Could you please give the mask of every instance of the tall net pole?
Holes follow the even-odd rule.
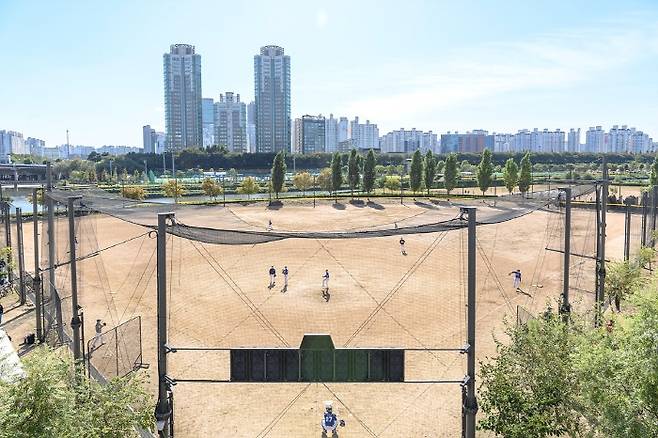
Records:
[[[56,317],[58,343],[63,343],[63,327],[61,301],[55,287],[55,264],[56,252],[54,214],[54,201],[52,197],[52,166],[50,162],[47,165],[47,193],[45,197],[47,202],[48,216],[48,253],[49,275],[49,291],[51,299],[54,300]]]
[[[167,286],[166,275],[166,261],[167,221],[174,218],[174,213],[158,213],[158,220],[157,249],[157,336],[158,342],[157,346],[158,350],[158,402],[156,407],[155,414],[157,428],[163,437],[168,438],[171,426],[170,421],[172,412],[170,400],[170,390],[167,374],[167,299],[166,290]]]
[[[37,197],[38,193],[38,189],[34,188],[32,193],[33,213],[34,263],[34,269],[33,288],[35,299],[36,332],[38,341],[43,341],[42,310],[42,297],[40,281],[40,264],[39,245],[38,222],[38,202]]]
[[[22,208],[16,208],[16,220],[17,242],[17,249],[19,284],[20,305],[25,304],[26,298],[26,294],[24,278],[25,264],[23,239],[22,212]]]
[[[560,310],[562,314],[568,315],[571,309],[569,296],[570,282],[570,274],[571,230],[571,198],[572,192],[570,187],[567,187],[560,189],[565,195],[565,207],[564,230],[564,236],[563,283],[562,304]]]
[[[602,179],[599,190],[600,194],[599,199],[599,211],[597,249],[597,270],[595,326],[600,326],[605,296],[605,281],[606,271],[605,262],[606,224],[606,216],[608,193],[608,173],[606,156],[604,155],[602,161]]]
[[[476,207],[464,207],[461,212],[468,214],[468,246],[467,267],[468,271],[467,290],[467,344],[468,342],[467,359],[466,398],[464,407],[465,415],[465,438],[475,438],[476,422],[476,414],[478,409],[475,391],[475,329],[476,307]]]
[[[656,240],[655,236],[656,226],[656,210],[658,207],[658,186],[652,186],[651,189],[651,230],[649,242],[650,242],[652,248],[656,246]]]
[[[81,348],[81,341],[80,330],[81,322],[79,312],[77,289],[77,271],[76,248],[75,225],[75,201],[82,197],[76,196],[68,197],[69,242],[70,254],[71,299],[72,313],[71,327],[73,331],[73,350],[74,358],[77,364],[82,359]]]
[[[628,261],[630,258],[630,251],[631,229],[631,207],[627,203],[625,210],[625,227],[624,232],[625,230],[624,247],[624,261]]]
[[[9,201],[3,203],[4,210],[5,232],[6,247],[10,249],[11,258],[13,259],[12,245],[11,230],[11,207]],[[13,269],[8,269],[8,274],[9,282],[13,284]]]

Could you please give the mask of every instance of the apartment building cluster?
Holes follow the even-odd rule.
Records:
[[[173,44],[163,58],[165,117],[164,150],[169,151],[178,151],[189,148],[220,146],[226,147],[232,153],[290,151],[292,135],[290,105],[290,57],[285,55],[283,47],[271,45],[261,47],[259,54],[254,56],[254,100],[248,104],[241,100],[239,92],[229,91],[219,95],[219,100],[202,97],[201,58],[192,44]],[[150,147],[151,137],[144,133],[144,150],[157,152]]]
[[[625,126],[614,125],[607,133],[601,126],[591,127],[585,132],[585,142],[581,144],[581,130],[572,128],[567,132],[559,129],[553,130],[546,129],[540,130],[536,128],[531,131],[526,129],[519,130],[516,134],[489,132],[485,130],[476,130],[464,133],[450,132],[441,135],[440,146],[441,152],[469,152],[480,153],[486,148],[496,152],[522,152],[527,151],[539,153],[579,152],[604,153],[652,153],[658,151],[658,145],[647,133]]]

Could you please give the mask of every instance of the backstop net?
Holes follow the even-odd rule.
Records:
[[[515,318],[518,305],[545,301],[560,292],[559,257],[553,254],[543,268],[542,287],[531,288],[529,274],[535,270],[537,253],[546,252],[548,227],[558,215],[544,210],[548,204],[556,208],[556,190],[525,198],[518,195],[466,202],[424,200],[331,203],[286,202],[282,207],[260,204],[229,207],[166,206],[122,200],[108,195],[84,192],[77,205],[78,259],[80,305],[84,308],[87,339],[91,340],[96,318],[114,327],[139,315],[142,322],[144,362],[156,363],[156,245],[152,235],[158,212],[172,210],[176,213],[167,235],[168,358],[170,378],[178,383],[175,390],[175,429],[184,435],[304,436],[316,431],[323,400],[334,400],[334,407],[357,436],[378,436],[387,432],[407,437],[434,433],[438,427],[455,436],[461,427],[461,382],[465,373],[465,356],[458,353],[466,342],[466,281],[467,229],[459,207],[477,206],[477,330],[479,359],[496,353],[491,331],[500,330],[504,315]],[[91,351],[91,361],[101,369],[118,374],[117,358],[103,359],[113,349],[130,348],[128,336],[110,338],[104,354]],[[67,219],[63,215],[54,227],[66,262]],[[68,294],[67,268],[64,264],[57,268],[56,285],[64,300]],[[525,275],[519,291],[509,273],[519,268]],[[62,203],[74,192],[56,191],[52,195]],[[331,336],[307,341],[310,334]],[[236,380],[239,371],[245,373],[239,384]]]

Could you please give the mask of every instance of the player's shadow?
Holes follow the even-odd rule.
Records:
[[[322,291],[322,297],[326,300],[324,301],[329,302],[331,296],[329,290],[327,289]]]
[[[288,286],[287,285],[283,285],[285,286],[281,289],[281,293],[286,293],[288,289]]]
[[[516,289],[517,293],[520,293],[529,297],[531,297],[533,296],[529,293],[520,288],[518,288]]]
[[[274,288],[275,287],[275,283],[272,283],[268,285],[268,289],[270,289],[270,290]]]
[[[278,210],[282,208],[284,206],[283,205],[282,201],[278,200],[272,200],[274,201],[269,202],[267,206],[267,209],[270,210]]]
[[[353,206],[358,208],[362,208],[365,207],[365,203],[363,200],[353,199],[348,202]]]

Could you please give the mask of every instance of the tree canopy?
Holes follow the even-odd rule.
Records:
[[[531,153],[527,152],[521,161],[520,172],[518,183],[519,191],[525,195],[529,190],[532,183],[532,165],[530,159],[530,154]]]
[[[417,192],[420,190],[422,183],[422,175],[423,167],[422,158],[420,150],[416,150],[412,156],[409,178],[410,178],[410,187],[413,192]]]
[[[437,162],[430,149],[428,149],[425,155],[424,160],[424,182],[428,196],[435,180],[437,169]]]
[[[491,185],[493,172],[492,157],[491,151],[485,149],[482,154],[482,157],[477,169],[477,175],[478,186],[483,194],[488,190]]]
[[[375,154],[371,148],[367,153],[364,165],[363,174],[363,189],[366,193],[370,194],[373,190],[375,181],[376,173],[375,169],[376,165]]]
[[[51,350],[41,345],[23,359],[25,377],[11,383],[0,379],[0,436],[20,438],[43,437],[76,437],[121,438],[135,435],[134,427],[153,430],[153,407],[150,396],[145,390],[145,384],[141,378],[135,376],[113,379],[103,386],[75,370],[71,356],[61,350]]]
[[[293,178],[293,184],[296,188],[304,193],[307,189],[311,187],[313,183],[313,179],[309,172],[298,172]]]
[[[518,166],[513,158],[509,158],[506,162],[503,171],[503,178],[505,186],[510,194],[513,192],[518,182]]]
[[[277,198],[279,197],[279,193],[283,190],[283,186],[285,181],[286,166],[284,158],[284,152],[281,151],[275,156],[272,167],[271,174],[271,180],[272,190],[274,191]]]
[[[445,161],[444,176],[444,186],[448,194],[456,187],[457,183],[457,158],[456,154],[449,154]]]
[[[605,327],[592,327],[590,314],[573,312],[568,320],[548,311],[541,316],[517,326],[507,325],[505,342],[497,342],[497,355],[488,359],[481,365],[480,404],[481,412],[480,427],[501,436],[514,438],[529,437],[582,436],[620,438],[639,438],[658,435],[658,353],[658,292],[650,281],[635,283],[631,291],[623,297],[628,303],[624,312],[608,315]]]
[[[332,183],[331,187],[334,194],[341,188],[343,182],[342,167],[342,163],[340,153],[336,152],[333,156],[331,163],[331,183]]]
[[[352,149],[349,156],[348,163],[348,182],[350,189],[352,198],[355,189],[358,189],[360,181],[360,177],[359,160],[356,149]]]

